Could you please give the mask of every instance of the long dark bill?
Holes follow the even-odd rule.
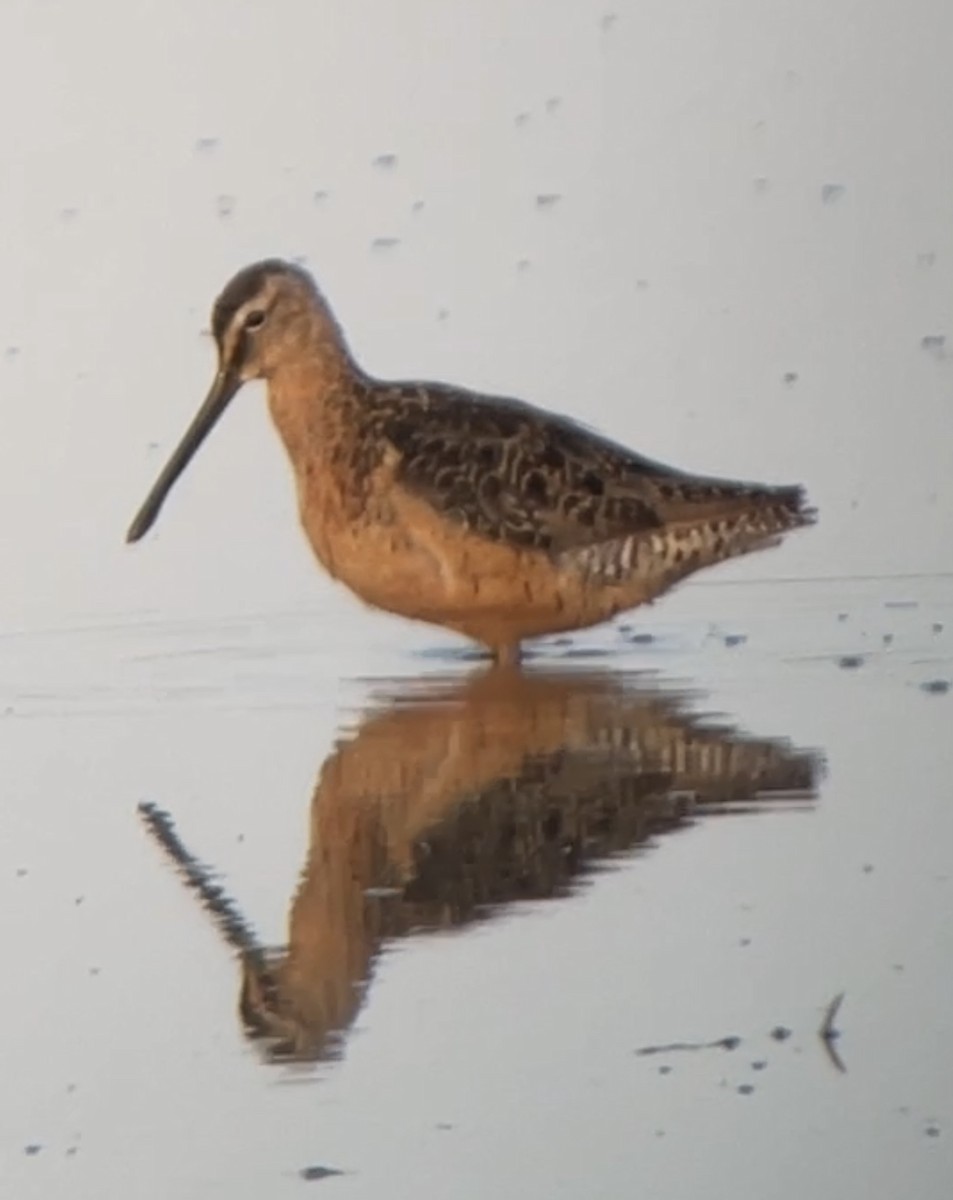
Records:
[[[126,539],[128,543],[136,542],[147,533],[154,523],[168,494],[243,382],[237,375],[226,371],[219,371],[204,402],[143,503],[128,529]]]

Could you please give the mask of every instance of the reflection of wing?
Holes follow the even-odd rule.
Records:
[[[517,676],[490,673],[467,683],[396,699],[365,720],[352,739],[339,746],[323,765],[312,803],[309,855],[290,913],[288,949],[266,953],[209,876],[204,887],[190,856],[173,837],[153,830],[218,919],[227,938],[243,951],[242,1015],[248,1034],[263,1039],[272,1059],[328,1058],[356,1014],[383,940],[414,931],[467,923],[521,899],[564,895],[586,867],[736,802],[813,797],[820,760],[781,741],[759,740],[693,720],[677,697],[642,689],[617,675]]]
[[[799,488],[777,488],[692,476],[653,462],[570,421],[518,401],[480,396],[439,385],[398,385],[376,398],[378,429],[401,456],[396,476],[397,483],[473,533],[516,546],[556,553],[673,526],[758,517],[761,535],[781,532],[808,520]]]

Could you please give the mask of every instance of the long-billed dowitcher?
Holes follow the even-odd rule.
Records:
[[[218,347],[218,369],[207,398],[129,528],[127,541],[137,541],[151,528],[170,489],[242,384],[258,378],[267,381],[269,407],[294,469],[301,521],[316,555],[326,569],[367,603],[398,614],[451,628],[488,646],[499,662],[517,661],[523,639],[592,626],[654,597],[699,568],[766,546],[783,532],[811,521],[802,490],[697,476],[654,462],[569,420],[516,400],[481,395],[439,383],[378,381],[361,371],[328,304],[307,271],[280,260],[266,260],[242,269],[227,285],[212,308],[212,331]]]

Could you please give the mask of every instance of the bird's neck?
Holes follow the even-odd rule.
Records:
[[[327,455],[347,431],[357,425],[356,417],[366,378],[343,344],[315,343],[308,354],[302,355],[275,370],[268,380],[268,401],[270,412],[297,474],[301,475],[317,457]]]

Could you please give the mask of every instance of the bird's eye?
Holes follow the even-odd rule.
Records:
[[[259,329],[264,324],[266,313],[262,310],[253,310],[247,316],[244,323],[244,329],[253,331]]]

